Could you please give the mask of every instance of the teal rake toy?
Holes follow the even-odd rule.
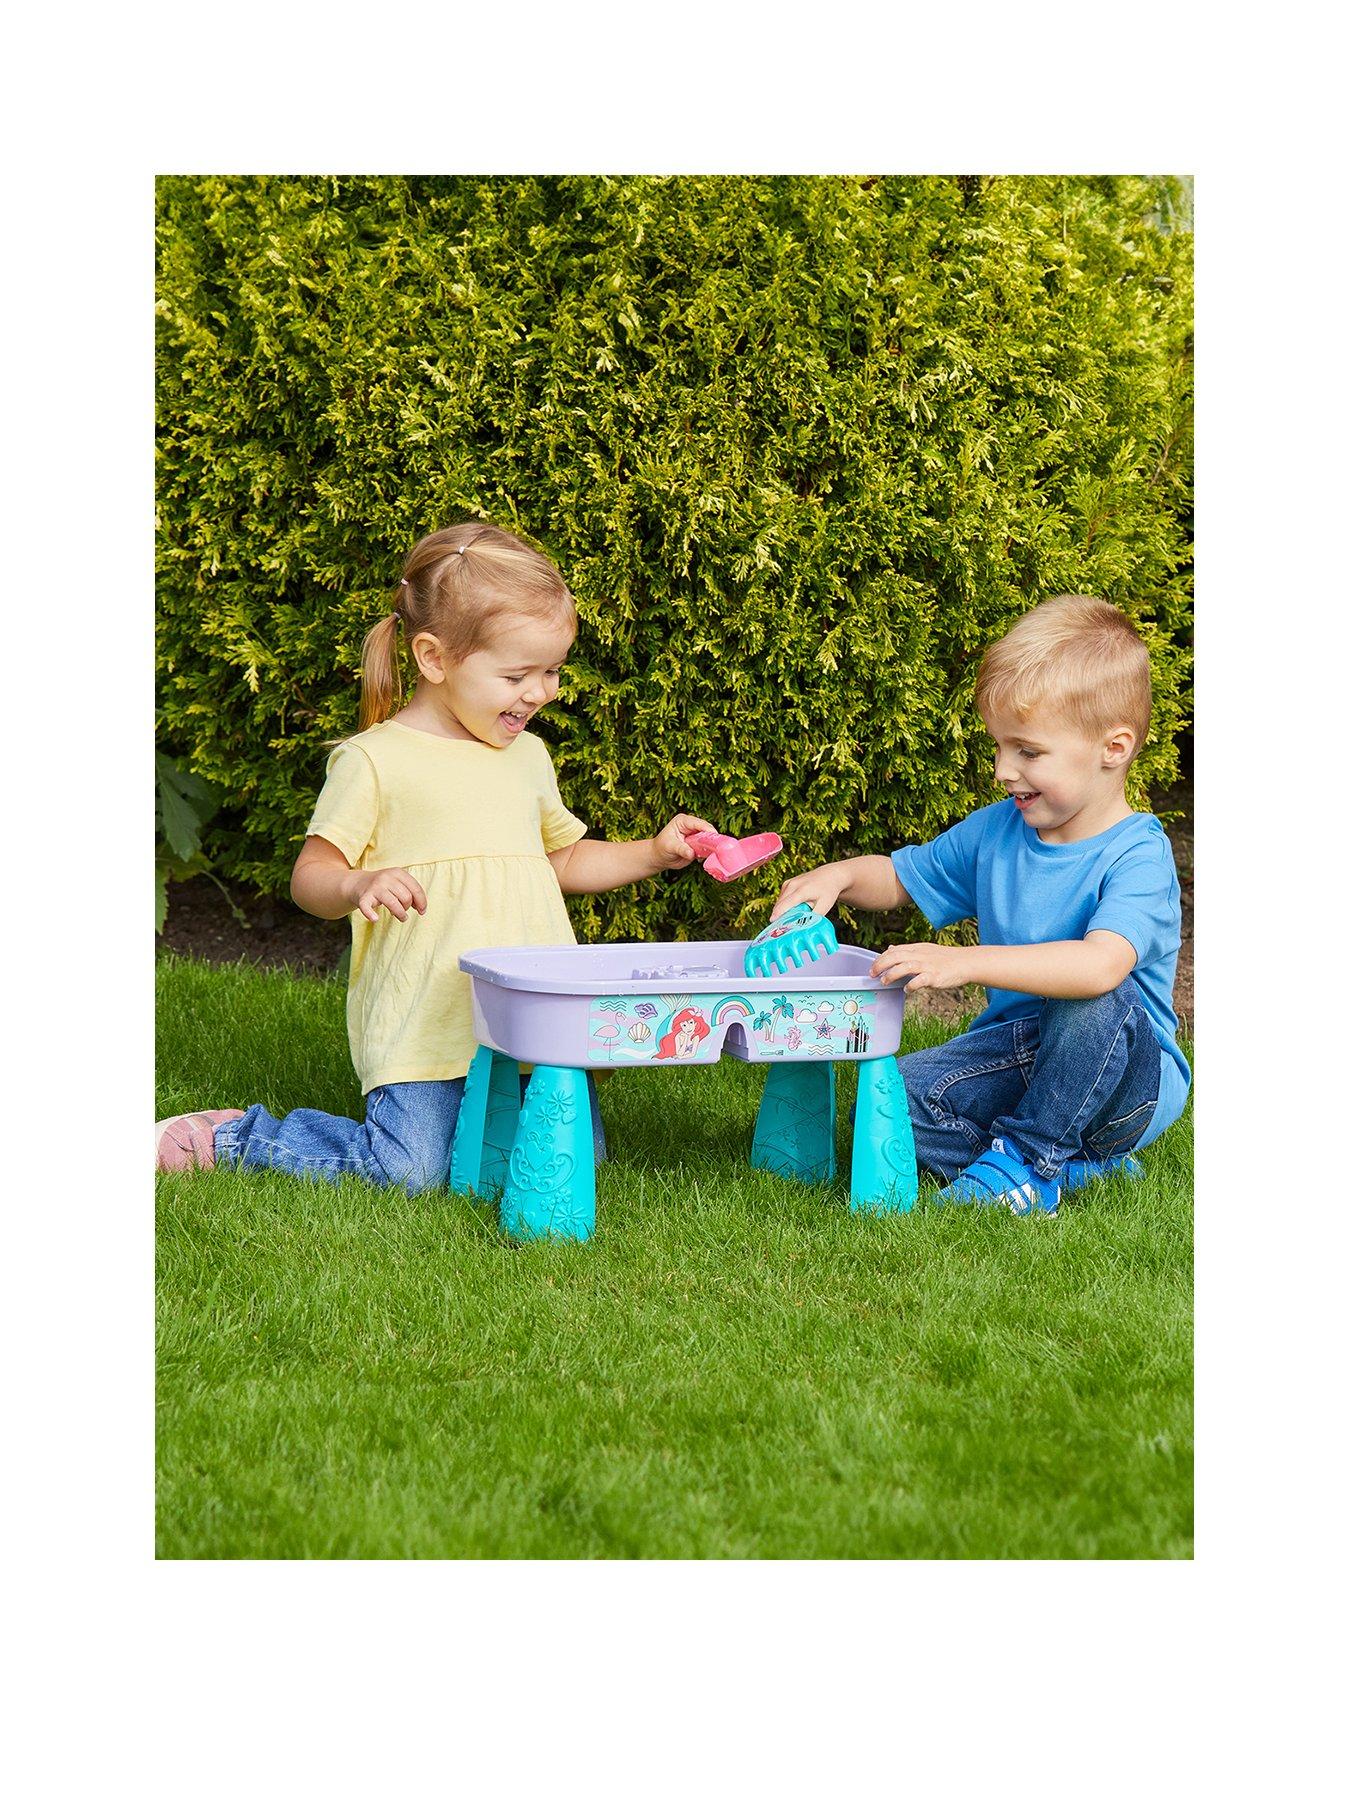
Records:
[[[752,979],[766,978],[775,974],[786,974],[790,968],[800,968],[805,960],[816,961],[820,955],[831,955],[838,950],[837,936],[830,920],[819,914],[808,904],[801,904],[772,921],[747,947],[744,958],[745,975]]]

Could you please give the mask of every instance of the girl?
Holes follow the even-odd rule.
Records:
[[[574,601],[552,562],[505,530],[473,521],[425,536],[408,555],[391,614],[369,632],[363,645],[360,731],[335,749],[290,884],[295,903],[320,918],[351,916],[353,937],[347,1008],[350,1048],[367,1106],[364,1123],[303,1108],[277,1120],[263,1106],[183,1115],[156,1124],[157,1167],[263,1166],[330,1181],[351,1173],[413,1194],[445,1182],[466,1072],[475,1050],[469,979],[457,969],[460,953],[485,946],[575,943],[562,895],[609,890],[693,861],[685,834],[715,829],[699,817],[679,813],[654,838],[620,843],[585,840],[586,826],[562,804],[548,751],[527,725],[558,694],[560,672],[578,628]],[[397,638],[401,630],[418,674],[412,698],[403,706]],[[592,1081],[592,1108],[598,1155],[604,1145]]]

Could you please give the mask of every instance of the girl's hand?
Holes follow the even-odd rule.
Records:
[[[716,832],[717,828],[699,817],[682,813],[677,815],[650,841],[660,869],[684,867],[694,860],[694,855],[685,842],[686,835],[702,831]]]
[[[830,864],[791,878],[783,884],[770,915],[770,922],[795,906],[808,903],[820,915],[826,915],[835,907],[848,884],[846,873],[839,864]]]
[[[893,946],[882,953],[873,964],[870,973],[888,985],[908,977],[909,989],[961,987],[980,978],[969,948],[923,943]]]
[[[381,870],[354,872],[353,905],[369,921],[376,922],[382,905],[399,921],[406,920],[410,909],[424,915],[427,907],[426,895],[418,881],[402,868],[395,867]]]

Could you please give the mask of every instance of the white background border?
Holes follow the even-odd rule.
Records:
[[[1343,1409],[1328,1322],[1342,1317],[1341,1067],[1332,1039],[1343,917],[1328,725],[1337,718],[1345,576],[1323,547],[1343,512],[1342,206],[1324,184],[1342,97],[1320,7],[1231,12],[1220,35],[1187,6],[951,8],[939,16],[693,5],[646,25],[617,5],[470,21],[403,8],[242,6],[196,21],[180,9],[59,19],[14,44],[22,110],[9,120],[8,344],[19,400],[10,417],[9,690],[20,706],[11,748],[10,1127],[7,1361],[14,1392],[9,1543],[19,1565],[18,1791],[73,1795],[124,1783],[141,1795],[465,1792],[730,1793],[1187,1794],[1224,1788],[1318,1792],[1334,1714],[1324,1622]],[[161,1564],[152,1563],[150,866],[152,181],[155,173],[284,171],[1168,171],[1197,174],[1200,414],[1198,676],[1199,1530],[1195,1565]]]

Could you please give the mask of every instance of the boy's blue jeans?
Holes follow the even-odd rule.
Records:
[[[452,1146],[465,1084],[462,1079],[395,1083],[369,1091],[365,1121],[299,1108],[279,1120],[258,1103],[250,1107],[242,1118],[221,1124],[213,1135],[217,1161],[221,1166],[273,1168],[313,1180],[335,1181],[346,1175],[356,1175],[378,1185],[399,1188],[411,1195],[444,1185],[448,1178]],[[588,1073],[596,1162],[604,1160],[606,1149],[594,1077]],[[521,1075],[522,1097],[527,1078]]]
[[[938,1047],[905,1055],[897,1061],[906,1085],[918,1164],[949,1181],[987,1150],[995,1137],[1011,1142],[1038,1176],[1052,1182],[1071,1158],[1099,1160],[1123,1154],[1138,1145],[1151,1121],[1159,1094],[1163,1050],[1152,1032],[1136,982],[1129,976],[1117,989],[1092,999],[1045,999],[1038,1014],[968,1032]]]

